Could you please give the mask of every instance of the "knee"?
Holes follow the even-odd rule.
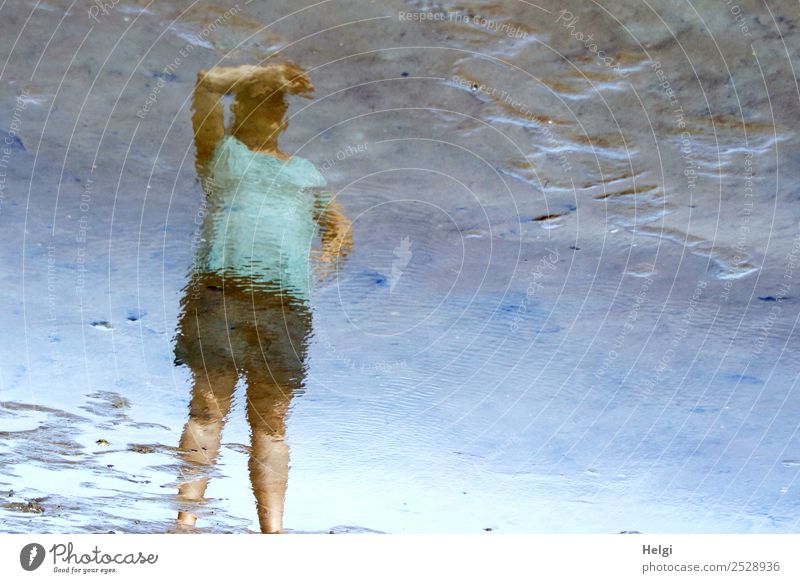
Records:
[[[284,440],[286,428],[285,421],[287,410],[288,401],[274,401],[269,403],[254,404],[251,402],[247,412],[249,422],[254,436],[259,435],[264,436],[272,440],[280,441]]]
[[[254,448],[269,449],[287,447],[285,439],[285,431],[278,431],[270,429],[266,430],[254,430],[252,437],[252,444]]]
[[[231,395],[226,391],[215,391],[212,389],[196,392],[190,403],[190,416],[195,419],[201,422],[216,422],[222,420],[229,408],[231,399]]]

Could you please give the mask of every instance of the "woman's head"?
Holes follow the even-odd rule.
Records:
[[[279,134],[288,126],[285,117],[287,106],[285,99],[285,94],[294,94],[309,95],[314,89],[310,80],[304,71],[295,65],[288,63],[283,63],[254,68],[252,72],[236,86],[234,101],[231,107],[233,118],[232,134],[253,150],[277,153],[277,141]]]

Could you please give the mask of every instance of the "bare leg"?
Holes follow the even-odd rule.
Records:
[[[181,457],[186,461],[196,466],[209,466],[215,462],[219,451],[222,429],[231,404],[232,395],[237,381],[237,374],[231,371],[220,373],[209,373],[203,370],[195,370],[189,418],[185,426],[180,442]],[[205,476],[187,480],[179,485],[179,495],[183,500],[198,501],[203,499],[208,483],[208,477]],[[179,512],[178,523],[193,526],[196,521],[196,515],[186,512]]]
[[[249,468],[252,487],[256,498],[259,523],[262,533],[277,533],[281,531],[285,496],[287,487],[289,463],[289,448],[285,441],[285,421],[292,390],[275,385],[273,381],[249,377],[247,415],[252,433],[252,444]]]

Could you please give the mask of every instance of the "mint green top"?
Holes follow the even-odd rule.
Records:
[[[285,161],[270,155],[253,151],[233,136],[226,136],[220,142],[208,163],[205,188],[209,205],[202,229],[204,245],[198,258],[200,270],[265,285],[265,289],[282,292],[304,301],[309,300],[312,280],[310,254],[317,231],[315,211],[330,200],[318,190],[326,186],[326,181],[311,162],[297,156]]]

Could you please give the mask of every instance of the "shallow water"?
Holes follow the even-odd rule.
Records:
[[[701,0],[658,7],[638,2],[510,2],[196,3],[188,5],[123,0],[115,3],[17,2],[0,7],[0,128],[9,129],[0,158],[4,328],[0,343],[0,529],[7,532],[163,532],[175,530],[178,479],[185,466],[177,452],[191,391],[189,370],[173,364],[173,342],[203,195],[195,175],[190,103],[196,72],[213,66],[285,59],[306,69],[316,88],[313,100],[292,97],[281,149],[315,162],[353,221],[354,250],[335,277],[316,289],[304,393],[293,400],[286,434],[292,456],[284,524],[292,532],[797,532],[800,519],[800,398],[796,389],[800,238],[797,171],[800,92],[794,73],[800,45],[797,4]],[[242,390],[238,392],[223,434],[223,445],[196,525],[199,532],[252,532],[259,528],[247,471],[249,442]],[[441,20],[410,20],[405,14],[440,14]]]

